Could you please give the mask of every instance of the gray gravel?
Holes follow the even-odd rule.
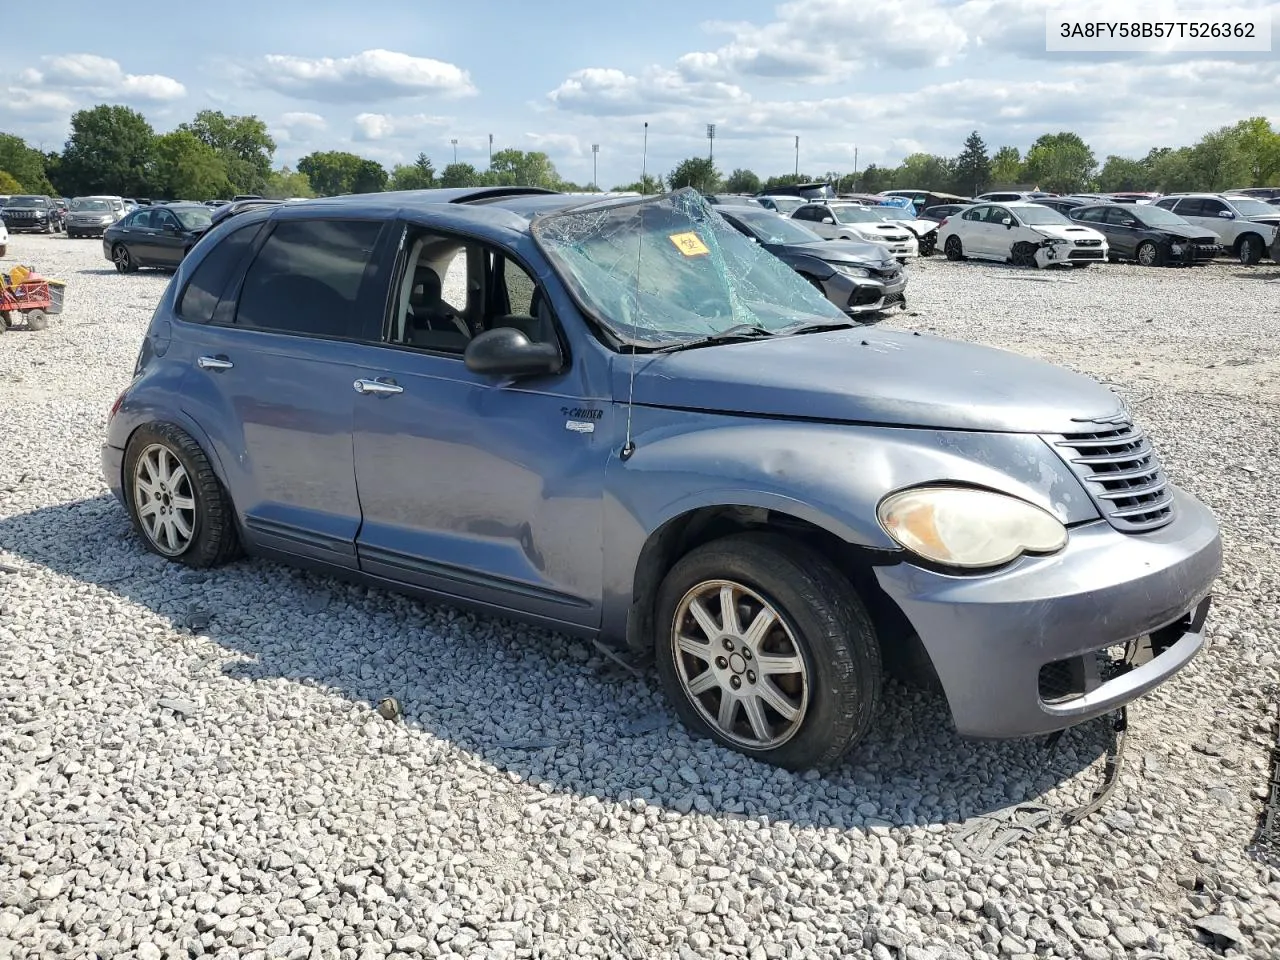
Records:
[[[109,404],[127,381],[141,333],[167,278],[161,274],[115,275],[94,241],[15,236],[9,255],[70,281],[66,320],[39,334],[17,330],[0,337],[0,565],[0,683],[0,957],[274,958],[451,957],[876,957],[1273,957],[1280,954],[1280,877],[1245,854],[1259,813],[1268,742],[1266,691],[1280,682],[1276,623],[1280,489],[1270,468],[1280,447],[1276,267],[1149,271],[1122,266],[1049,274],[935,260],[911,265],[913,313],[889,321],[1043,356],[1107,380],[1126,396],[1154,435],[1175,478],[1215,508],[1226,530],[1227,560],[1206,655],[1130,712],[1129,764],[1103,813],[1071,829],[1054,817],[983,861],[962,834],[1023,801],[1060,812],[1086,799],[1099,781],[1105,729],[1099,722],[1070,732],[1052,754],[1037,743],[968,743],[952,735],[935,696],[893,687],[875,730],[842,770],[824,777],[783,773],[688,737],[666,714],[654,679],[628,677],[576,640],[250,560],[208,573],[189,572],[144,553],[99,477],[98,452]]]

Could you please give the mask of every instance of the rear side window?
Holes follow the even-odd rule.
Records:
[[[179,316],[188,321],[200,323],[210,322],[228,283],[261,229],[262,223],[255,223],[235,230],[224,237],[204,258],[195,269],[180,298],[177,311]]]
[[[382,222],[338,220],[293,220],[278,222],[247,272],[239,299],[236,323],[242,326],[308,336],[347,338],[361,335],[361,319],[356,308],[360,288],[382,227]]]

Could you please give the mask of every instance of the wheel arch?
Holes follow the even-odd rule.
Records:
[[[112,445],[116,446],[115,439],[119,438],[119,449],[126,452],[138,431],[148,426],[161,423],[173,424],[188,434],[206,456],[218,480],[229,493],[228,477],[211,437],[205,432],[196,420],[181,410],[164,410],[148,405],[123,405],[116,418],[128,417],[122,427],[113,430]],[[118,479],[124,489],[124,457],[121,461],[122,474]]]
[[[652,651],[658,590],[666,574],[684,555],[708,542],[738,533],[767,532],[780,535],[810,548],[832,562],[858,593],[872,619],[884,664],[898,677],[928,685],[936,683],[931,659],[900,607],[881,588],[872,568],[877,564],[892,563],[899,552],[854,543],[822,524],[785,510],[739,502],[704,505],[687,509],[667,519],[645,539],[634,569],[631,603],[626,620],[626,646],[635,654],[646,655]]]

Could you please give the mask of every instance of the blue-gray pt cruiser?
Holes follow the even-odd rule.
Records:
[[[692,190],[656,197],[580,197],[521,187],[347,196],[252,211],[230,218],[201,238],[167,287],[147,331],[132,382],[112,408],[103,460],[106,479],[152,551],[194,567],[215,566],[246,551],[579,634],[634,660],[652,658],[669,699],[687,726],[743,753],[793,769],[832,765],[870,728],[888,669],[940,685],[959,733],[991,738],[1044,734],[1114,710],[1170,677],[1201,649],[1211,586],[1222,565],[1218,526],[1207,508],[1169,482],[1152,446],[1117,394],[1082,376],[1007,352],[915,333],[857,328],[792,269],[739,234]]]

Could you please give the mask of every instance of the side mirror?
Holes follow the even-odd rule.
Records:
[[[167,223],[161,227],[162,232],[168,235],[176,235],[180,232],[178,227],[171,223]]]
[[[1006,218],[1002,221],[1007,229],[1012,229],[1014,225],[1012,219]]]
[[[833,224],[836,222],[834,217],[831,215],[824,215],[821,222],[828,224]]]
[[[558,372],[564,362],[557,343],[532,343],[522,330],[511,327],[498,327],[479,334],[470,341],[464,352],[464,361],[468,369],[476,373],[501,376],[531,376]]]
[[[1218,218],[1229,219],[1234,219],[1235,215],[1233,211],[1227,210],[1223,210],[1218,213]]]

